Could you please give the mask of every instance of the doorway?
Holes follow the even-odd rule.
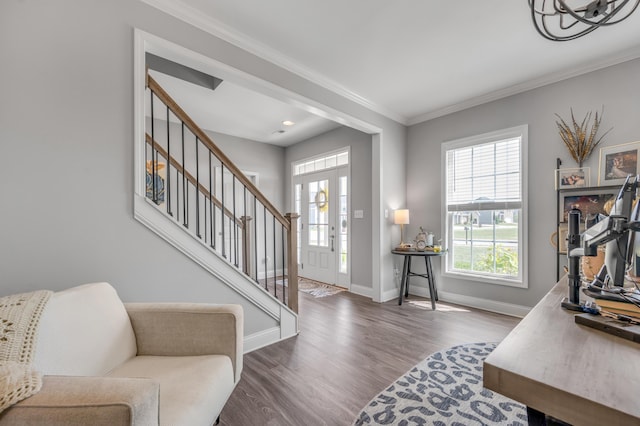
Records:
[[[293,192],[294,211],[300,215],[298,223],[298,251],[299,275],[302,277],[350,289],[350,267],[349,180],[348,151],[341,153],[332,153],[315,159],[294,163]],[[313,164],[313,171],[307,171],[303,164]],[[341,161],[336,159],[341,155]]]

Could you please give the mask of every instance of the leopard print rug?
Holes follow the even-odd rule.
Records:
[[[359,414],[353,425],[393,425],[406,426],[419,425],[452,426],[489,425],[524,426],[528,424],[525,406],[482,387],[483,361],[496,347],[497,343],[475,343],[456,346],[433,354],[417,365],[372,400]]]

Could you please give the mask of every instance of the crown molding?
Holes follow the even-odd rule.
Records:
[[[371,101],[340,84],[303,65],[279,51],[268,46],[236,30],[213,18],[204,15],[198,10],[179,0],[140,0],[143,2],[171,16],[236,46],[258,57],[276,65],[366,108],[401,124],[407,125],[409,119],[401,115]]]
[[[548,74],[539,78],[498,90],[432,111],[420,115],[407,120],[406,126],[411,126],[417,124],[483,104],[501,99],[527,91],[562,81],[574,77],[632,60],[640,58],[640,47],[628,50],[621,53],[604,59],[600,61],[593,62],[571,69]]]

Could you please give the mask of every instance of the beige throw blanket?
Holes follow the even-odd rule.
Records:
[[[39,321],[44,308],[52,293],[51,291],[42,290],[33,292],[0,297],[0,413],[13,404],[38,392],[42,385],[42,376],[31,369],[31,364],[35,351]]]

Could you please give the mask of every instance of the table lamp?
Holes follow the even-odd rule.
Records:
[[[409,209],[400,209],[394,211],[394,223],[401,225],[401,241],[398,247],[400,248],[408,246],[408,244],[404,243],[403,232],[403,226],[410,223],[409,220]]]

